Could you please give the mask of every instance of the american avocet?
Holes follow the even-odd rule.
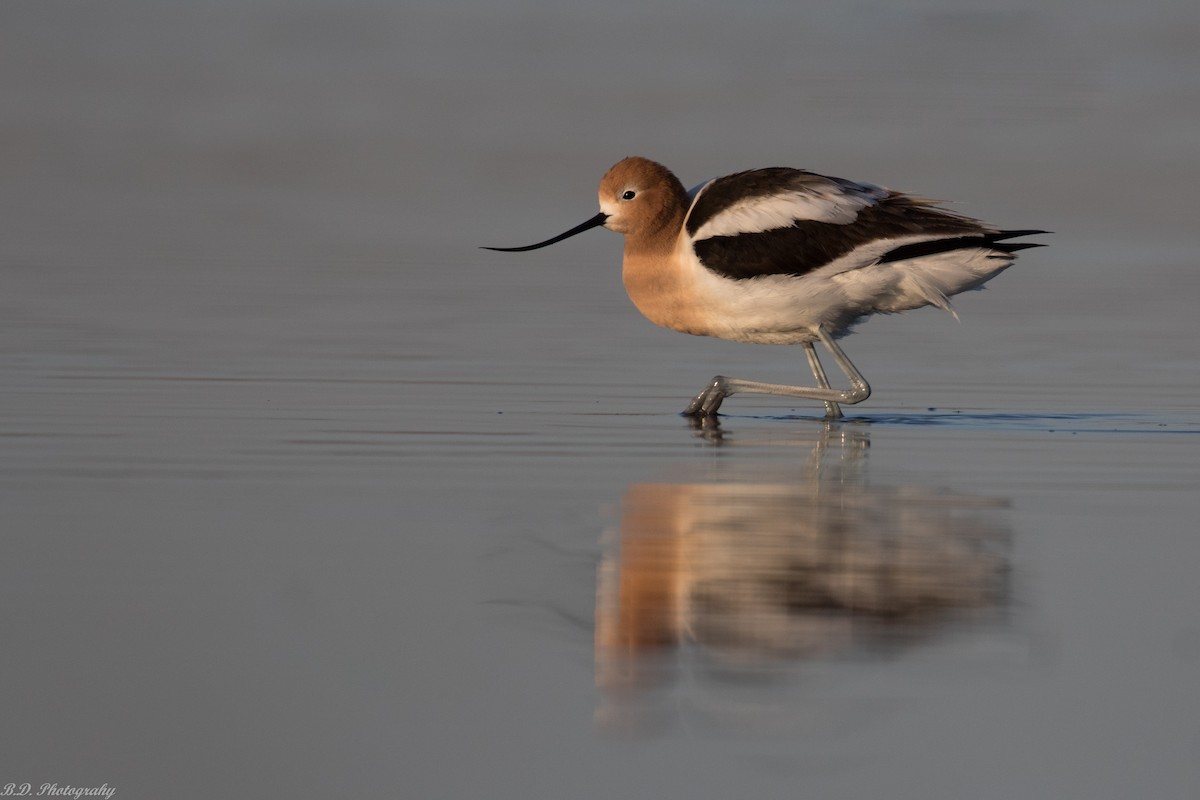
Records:
[[[682,332],[752,343],[802,345],[817,387],[783,385],[717,376],[697,394],[683,413],[692,416],[713,416],[728,396],[742,391],[823,400],[828,418],[842,417],[839,403],[856,404],[870,396],[871,388],[835,340],[870,314],[902,312],[931,304],[956,315],[948,297],[981,286],[1013,263],[1016,251],[1039,245],[1004,241],[1041,230],[1003,230],[938,207],[935,202],[872,185],[790,168],[756,169],[710,180],[688,192],[674,174],[660,164],[637,156],[619,161],[601,178],[598,215],[549,240],[523,247],[485,249],[521,252],[544,247],[600,225],[624,235],[623,283],[634,304],[651,322]],[[832,389],[813,345],[819,339],[850,381],[849,390]]]

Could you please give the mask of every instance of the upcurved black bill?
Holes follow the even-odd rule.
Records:
[[[487,249],[495,251],[514,252],[528,251],[542,248],[558,242],[592,228],[603,225],[608,217],[603,211],[583,223],[559,235],[540,243],[518,247],[484,247],[480,249]]]

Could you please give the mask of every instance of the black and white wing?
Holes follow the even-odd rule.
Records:
[[[876,186],[789,168],[770,168],[747,171],[712,180],[699,190],[685,220],[685,228],[699,262],[706,268],[733,280],[769,275],[803,275],[824,268],[837,272],[962,248],[992,247],[1006,254],[1033,245],[1001,244],[1000,240],[1037,231],[1001,231],[982,222],[941,209],[935,203]]]

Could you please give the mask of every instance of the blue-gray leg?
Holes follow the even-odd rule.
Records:
[[[868,398],[871,392],[870,386],[833,338],[820,327],[815,332],[850,382],[851,389],[837,390],[831,388],[812,344],[804,344],[809,363],[819,386],[805,387],[784,385],[717,376],[693,399],[683,413],[692,416],[708,416],[715,415],[726,397],[739,392],[760,393],[824,401],[827,419],[836,419],[842,416],[839,403],[856,404]]]

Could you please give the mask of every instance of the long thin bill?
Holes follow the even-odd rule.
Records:
[[[495,251],[512,252],[523,252],[543,248],[590,229],[604,224],[608,217],[603,211],[583,223],[559,235],[540,243],[518,247],[485,247],[481,248]]]

